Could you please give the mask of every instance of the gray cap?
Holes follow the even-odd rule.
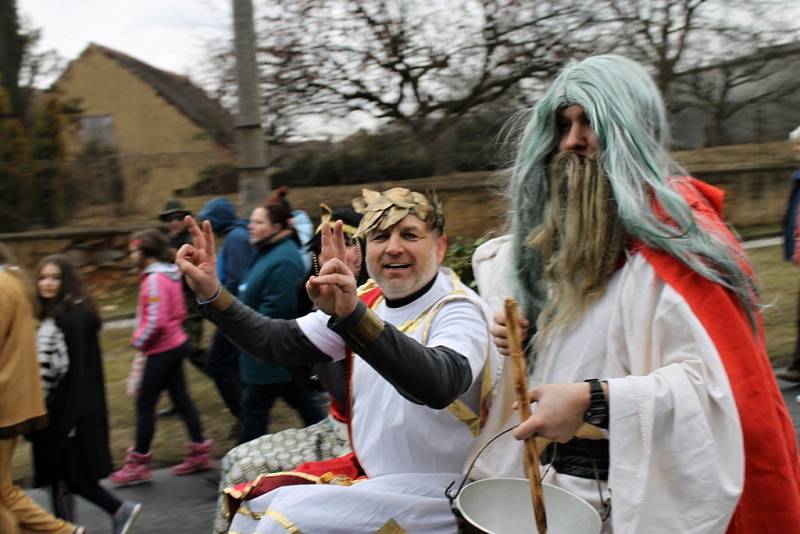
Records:
[[[191,215],[191,211],[187,210],[179,200],[173,198],[168,200],[165,204],[164,208],[158,217],[160,220],[165,221],[169,218],[174,215]]]

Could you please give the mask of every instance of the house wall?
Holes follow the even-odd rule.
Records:
[[[124,179],[125,191],[123,207],[127,213],[148,213],[160,208],[176,189],[190,186],[196,181],[198,172],[210,164],[232,160],[232,153],[215,143],[206,132],[157,94],[153,88],[98,49],[90,46],[69,68],[56,84],[66,99],[78,98],[84,116],[112,115],[117,152]],[[77,156],[83,148],[77,126],[68,137],[66,145],[69,155]]]

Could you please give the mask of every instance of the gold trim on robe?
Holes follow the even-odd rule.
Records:
[[[375,534],[408,534],[408,532],[399,525],[394,519],[391,519],[388,521],[375,532]]]
[[[264,514],[272,519],[284,528],[288,533],[293,534],[302,534],[302,531],[292,522],[285,516],[279,512],[273,509],[269,508]]]

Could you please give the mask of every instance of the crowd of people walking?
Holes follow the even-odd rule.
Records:
[[[310,375],[289,372],[285,367],[264,364],[240,350],[218,331],[208,349],[203,347],[203,319],[198,312],[199,303],[174,264],[176,250],[192,240],[184,220],[190,213],[178,200],[170,199],[158,217],[164,226],[133,233],[128,244],[128,263],[139,272],[138,294],[131,347],[136,351],[127,384],[135,409],[135,439],[118,471],[112,468],[102,350],[99,338],[102,322],[91,295],[86,291],[77,267],[64,254],[43,258],[29,279],[5,247],[0,246],[0,280],[3,284],[3,351],[3,383],[4,409],[0,421],[3,506],[0,510],[0,532],[33,532],[82,533],[84,528],[75,525],[75,495],[83,498],[109,514],[113,534],[128,533],[141,510],[141,503],[122,500],[99,481],[107,477],[117,487],[151,480],[152,442],[156,429],[158,401],[167,394],[171,404],[164,415],[174,412],[185,422],[187,438],[185,459],[171,469],[176,476],[212,469],[213,442],[205,436],[200,414],[191,398],[182,363],[186,359],[212,378],[233,419],[231,436],[242,444],[261,436],[268,431],[270,406],[280,397],[297,409],[305,425],[315,425],[325,417],[328,398],[309,386]],[[249,222],[236,218],[232,202],[222,197],[211,200],[200,213],[227,239],[219,256],[220,272],[234,295],[241,291],[245,302],[262,314],[289,319],[297,316],[301,307],[310,305],[303,292],[307,269],[305,246],[292,222],[302,213],[293,211],[282,188],[253,211]],[[10,479],[10,462],[17,436],[22,435],[32,443],[33,486],[48,489],[53,515],[36,506]],[[307,242],[309,220],[299,221]]]

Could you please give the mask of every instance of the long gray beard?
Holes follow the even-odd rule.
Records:
[[[603,296],[611,276],[619,266],[625,243],[625,231],[619,217],[612,189],[598,161],[592,157],[583,157],[573,152],[563,152],[554,157],[549,174],[549,196],[543,223],[529,233],[528,244],[540,251],[543,266],[542,281],[547,291],[547,302],[537,321],[537,346],[541,346],[548,335],[580,318],[590,304]]]

